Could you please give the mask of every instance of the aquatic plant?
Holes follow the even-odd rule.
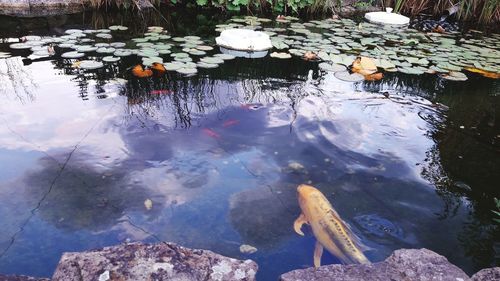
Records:
[[[496,206],[496,210],[492,210],[492,211],[496,216],[493,220],[498,223],[500,223],[500,200],[496,198],[494,198]]]
[[[390,2],[394,7],[394,12],[399,12],[413,16],[423,13],[438,15],[443,15],[447,13],[447,10],[456,5],[458,7],[457,16],[460,20],[478,22],[488,24],[500,22],[500,1],[496,0],[419,0],[394,0]]]
[[[114,7],[127,9],[132,8],[136,8],[140,9],[145,6],[150,5],[158,5],[160,4],[160,0],[90,0],[90,6],[97,9],[102,8]]]

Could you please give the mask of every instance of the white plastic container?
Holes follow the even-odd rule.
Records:
[[[273,47],[269,36],[263,32],[245,29],[228,29],[221,32],[220,36],[216,38],[216,43],[220,46],[229,49],[241,51],[255,52],[262,51],[267,51]]]
[[[388,8],[386,12],[373,12],[367,13],[366,12],[365,17],[369,22],[381,24],[396,25],[405,25],[409,24],[410,20],[408,17],[399,14],[393,13],[391,8]]]

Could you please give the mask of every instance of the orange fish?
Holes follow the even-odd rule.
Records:
[[[151,69],[155,70],[159,73],[157,74],[163,74],[167,71],[166,70],[163,64],[155,62],[154,64],[153,62]]]
[[[220,137],[220,135],[211,129],[207,128],[203,128],[203,130],[202,130],[204,134],[210,137],[215,139],[219,139]]]
[[[143,65],[137,64],[132,70],[133,75],[140,78],[143,78],[152,76],[153,72],[149,69],[145,69],[141,66]]]
[[[365,75],[365,80],[370,81],[377,81],[382,79],[383,78],[383,74],[380,72],[372,74],[368,75]]]
[[[229,120],[228,120],[223,123],[223,127],[227,128],[228,127],[235,125],[239,123],[239,120],[231,119]]]
[[[174,93],[172,91],[167,89],[162,89],[164,90],[152,90],[150,93],[150,94],[155,95],[170,94]]]

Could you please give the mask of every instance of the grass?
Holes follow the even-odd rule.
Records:
[[[395,11],[414,16],[423,13],[438,15],[444,14],[447,9],[453,5],[458,4],[459,8],[457,13],[458,19],[465,21],[477,22],[485,24],[500,23],[500,0],[393,0],[391,1]]]

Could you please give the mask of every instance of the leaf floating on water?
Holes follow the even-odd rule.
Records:
[[[495,79],[499,79],[500,77],[500,73],[491,72],[483,70],[483,69],[468,67],[467,67],[464,69],[470,72],[477,73],[485,77]]]
[[[358,57],[352,64],[352,69],[353,71],[362,75],[370,75],[376,72],[377,71],[377,67],[373,59],[366,57]]]
[[[346,71],[346,67],[342,65],[338,64],[332,64],[327,62],[323,62],[318,65],[320,69],[325,71],[332,72]]]
[[[337,72],[333,75],[337,78],[343,81],[352,82],[359,82],[364,80],[365,78],[364,76],[358,73],[353,73],[351,74],[347,71],[340,71],[342,72]]]
[[[147,198],[144,202],[144,205],[147,210],[151,210],[153,206],[153,204],[152,200],[148,199]]]
[[[447,74],[442,74],[441,77],[448,80],[455,81],[464,81],[468,80],[467,76],[464,74],[465,73],[452,71]]]
[[[270,54],[270,57],[275,58],[283,59],[287,59],[291,58],[291,55],[289,53],[281,52],[274,52]]]
[[[101,62],[100,62],[92,60],[82,60],[79,65],[80,68],[83,69],[93,70],[94,69],[102,68],[105,65]]]
[[[242,245],[241,245],[239,249],[241,253],[246,254],[252,254],[256,252],[257,252],[257,248],[254,247],[250,245],[244,244]]]

